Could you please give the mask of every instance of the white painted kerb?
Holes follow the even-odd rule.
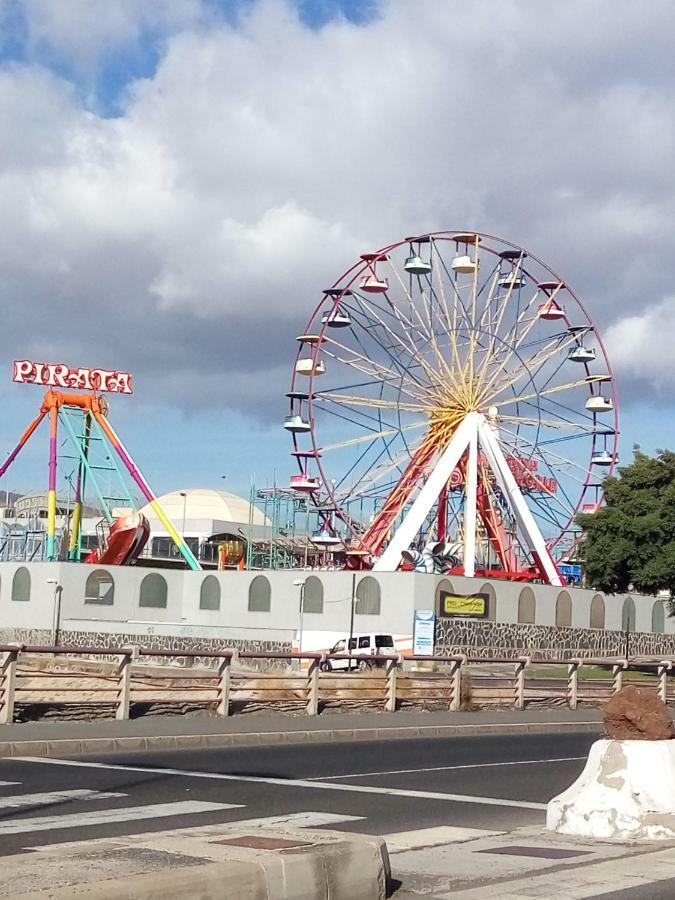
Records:
[[[639,839],[658,840],[675,839],[675,740],[646,741],[636,740],[629,741],[599,740],[592,745],[584,771],[570,788],[551,800],[547,809],[547,829],[565,834],[629,841]]]

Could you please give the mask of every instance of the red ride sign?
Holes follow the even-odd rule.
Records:
[[[73,368],[62,363],[54,364],[23,360],[15,360],[13,366],[13,381],[19,383],[27,383],[60,388],[109,392],[129,394],[133,393],[132,384],[132,377],[130,373],[98,368]]]

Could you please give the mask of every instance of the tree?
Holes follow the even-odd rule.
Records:
[[[585,534],[579,555],[585,566],[586,578],[592,587],[611,593],[628,591],[630,587],[642,593],[653,594],[664,589],[675,595],[675,453],[668,450],[658,450],[655,457],[646,456],[636,445],[632,464],[618,469],[619,477],[608,477],[603,484],[606,504],[595,513],[579,515],[578,521]]]

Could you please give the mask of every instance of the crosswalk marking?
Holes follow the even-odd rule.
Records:
[[[16,834],[57,829],[88,827],[104,824],[130,822],[146,819],[181,816],[243,808],[238,804],[231,804],[194,801],[179,802],[91,811],[78,813],[27,818],[0,822],[0,835]]]
[[[365,820],[364,816],[323,812],[305,811],[307,812],[292,813],[281,815],[229,821],[216,826],[220,832],[224,826],[239,829],[246,828],[284,827],[288,826],[296,828],[314,828],[348,822]]]
[[[155,775],[173,775],[181,777],[221,780],[248,783],[267,784],[289,788],[309,788],[313,790],[329,790],[391,796],[425,800],[435,800],[458,803],[466,803],[492,806],[520,808],[536,810],[546,810],[548,804],[483,796],[381,787],[306,780],[256,776],[235,775],[168,768],[129,766],[118,764],[25,757],[16,757],[16,761],[55,765],[133,772],[151,773]]]
[[[504,831],[457,827],[453,826],[437,826],[423,829],[392,833],[381,835],[386,841],[389,853],[396,853],[411,850],[431,847],[453,843],[458,843],[496,835],[504,834]]]
[[[119,798],[127,796],[123,793],[109,792],[101,792],[93,790],[75,789],[69,790],[6,796],[0,796],[0,810],[27,807],[35,807],[77,800],[85,800]]]

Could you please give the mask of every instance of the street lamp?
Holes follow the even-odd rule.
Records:
[[[298,639],[298,648],[299,652],[302,652],[302,642],[304,618],[304,600],[306,580],[302,579],[295,579],[293,585],[300,588],[299,620]]]
[[[181,536],[184,537],[186,516],[186,510],[187,492],[181,490],[180,495],[183,499],[182,527],[182,532]]]
[[[49,578],[46,583],[54,586],[53,616],[52,627],[52,634],[51,639],[53,647],[57,646],[60,627],[62,586],[59,584],[58,580],[54,578]]]

